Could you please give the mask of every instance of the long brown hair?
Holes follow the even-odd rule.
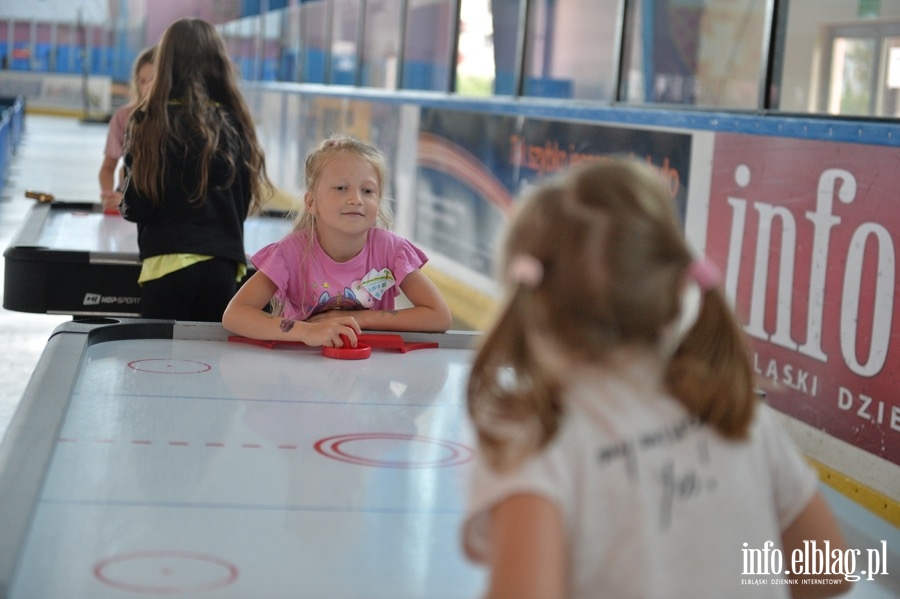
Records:
[[[243,166],[248,170],[251,195],[251,213],[260,208],[263,193],[269,194],[272,186],[266,173],[264,154],[258,141],[250,113],[238,87],[235,69],[228,56],[224,41],[212,25],[200,19],[184,18],[172,23],[163,34],[156,51],[154,80],[146,98],[140,103],[129,121],[126,151],[132,158],[132,185],[157,205],[164,191],[161,187],[168,170],[176,165],[167,164],[167,147],[186,164],[196,165],[199,182],[188,198],[193,202],[203,202],[206,196],[210,169],[223,135],[242,145]],[[222,155],[234,177],[238,167],[229,155]],[[179,109],[170,114],[169,106],[179,104]]]
[[[525,282],[506,277],[507,298],[476,354],[467,388],[469,410],[488,461],[498,468],[508,468],[553,439],[565,409],[563,401],[567,373],[545,359],[548,344],[564,349],[567,363],[603,365],[616,349],[627,347],[659,348],[671,324],[680,315],[680,293],[693,257],[683,237],[673,203],[659,176],[647,166],[629,159],[610,159],[600,163],[571,169],[566,176],[537,186],[520,203],[506,233],[501,264],[503,274],[523,256],[533,261],[541,276]],[[742,330],[718,288],[706,289],[697,320],[680,343],[666,364],[664,379],[669,391],[693,413],[730,439],[745,437],[756,404],[748,348]]]

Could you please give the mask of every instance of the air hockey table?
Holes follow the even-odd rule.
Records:
[[[473,434],[466,417],[464,391],[475,333],[403,334],[401,349],[373,349],[369,359],[341,360],[323,356],[322,348],[263,346],[234,342],[218,324],[105,318],[68,321],[52,332],[0,449],[0,599],[188,597],[249,599],[473,598],[484,589],[485,573],[464,559],[459,541],[466,481],[473,454]]]
[[[40,202],[31,207],[19,230],[4,253],[5,265],[3,307],[13,311],[72,315],[78,317],[109,316],[138,316],[140,312],[140,287],[137,282],[141,267],[138,253],[136,225],[117,215],[104,214],[101,204],[92,202],[54,201],[50,203]],[[290,231],[291,223],[284,212],[271,212],[248,218],[245,224],[245,248],[249,255],[266,245],[281,238]]]

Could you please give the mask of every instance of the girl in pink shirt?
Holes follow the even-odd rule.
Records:
[[[152,82],[155,70],[154,66],[155,46],[144,49],[136,58],[132,68],[132,76],[130,93],[131,97],[129,102],[117,110],[111,119],[104,151],[104,159],[98,176],[101,189],[101,200],[105,210],[118,212],[118,207],[122,197],[121,188],[124,177],[120,176],[118,185],[116,185],[116,168],[123,156],[127,122],[135,108],[146,95]]]
[[[304,196],[304,207],[291,234],[257,252],[251,259],[257,271],[241,288],[225,310],[222,324],[230,331],[250,338],[285,341],[300,341],[312,346],[343,347],[342,334],[354,347],[361,329],[440,332],[449,329],[451,318],[449,308],[436,287],[420,270],[427,260],[425,254],[410,242],[388,230],[389,220],[383,198],[387,177],[384,156],[375,148],[351,137],[341,136],[323,141],[306,159],[307,190]],[[396,309],[395,300],[402,292],[412,307]]]

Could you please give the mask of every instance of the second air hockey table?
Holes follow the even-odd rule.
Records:
[[[459,540],[466,481],[475,443],[466,416],[464,393],[474,333],[402,334],[403,349],[374,349],[367,360],[341,360],[325,357],[319,347],[260,347],[232,341],[219,325],[133,319],[99,319],[66,322],[50,337],[0,449],[0,599],[132,598],[142,596],[277,599],[472,598],[484,589],[485,574],[462,557]],[[421,342],[434,347],[404,351]]]
[[[3,307],[13,311],[72,315],[78,317],[105,316],[139,316],[141,288],[137,282],[141,267],[138,251],[136,226],[119,215],[105,215],[100,204],[91,202],[55,201],[51,203],[37,203],[30,209],[17,234],[4,252],[5,267]],[[245,224],[245,248],[249,255],[289,233],[291,224],[284,212],[271,212],[248,218]]]

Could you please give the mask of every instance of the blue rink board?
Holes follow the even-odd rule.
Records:
[[[376,350],[367,361],[332,360],[313,348],[271,349],[227,342],[219,325],[138,322],[108,326],[64,324],[50,340],[0,452],[0,525],[9,532],[0,543],[0,597],[37,598],[166,596],[232,598],[475,597],[484,586],[484,572],[465,561],[458,542],[465,488],[474,442],[465,414],[464,393],[472,334],[418,335],[418,339],[437,340],[441,348],[410,351]]]

